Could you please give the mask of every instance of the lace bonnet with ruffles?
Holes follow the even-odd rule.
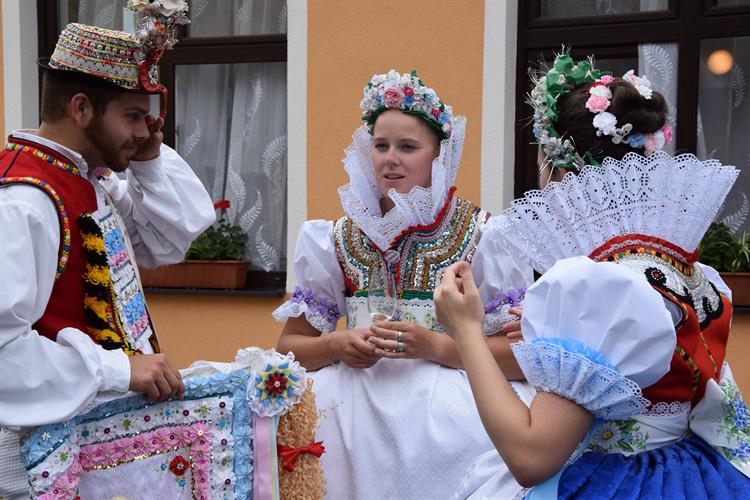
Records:
[[[386,251],[399,235],[411,227],[432,224],[445,204],[456,177],[460,162],[465,135],[466,118],[459,116],[450,116],[449,136],[441,141],[439,155],[433,160],[430,187],[415,186],[407,193],[398,193],[392,188],[387,195],[396,205],[387,213],[383,215],[380,206],[381,193],[377,183],[372,155],[373,139],[367,124],[360,127],[354,133],[352,143],[345,149],[344,167],[349,177],[349,183],[338,189],[343,210],[380,250]]]

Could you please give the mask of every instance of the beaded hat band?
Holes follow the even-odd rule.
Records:
[[[184,0],[170,0],[168,7],[160,1],[148,3],[141,0],[129,0],[128,7],[135,11],[138,19],[136,33],[129,33],[76,23],[68,23],[59,36],[53,53],[50,59],[43,58],[38,61],[39,65],[50,70],[77,72],[109,83],[132,92],[162,95],[160,115],[165,116],[168,93],[160,82],[158,64],[164,50],[171,48],[176,42],[176,30],[179,25],[190,23],[186,16],[187,4]]]

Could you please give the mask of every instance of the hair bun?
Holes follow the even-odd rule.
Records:
[[[663,127],[667,121],[668,109],[665,98],[658,92],[652,92],[650,99],[644,98],[634,85],[627,81],[617,77],[609,84],[609,88],[612,93],[611,103],[608,111],[618,117],[618,123],[630,123],[633,127],[633,131],[645,134],[655,132]]]

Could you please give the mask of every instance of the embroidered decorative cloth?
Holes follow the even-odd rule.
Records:
[[[34,498],[51,499],[94,498],[257,498],[278,498],[275,434],[277,417],[291,408],[299,399],[306,386],[306,372],[292,357],[254,348],[240,351],[234,364],[201,362],[186,371],[184,399],[155,403],[146,402],[141,396],[131,396],[109,402],[64,423],[35,428],[22,440],[21,451],[23,462],[28,472]],[[266,483],[261,490],[258,483]]]

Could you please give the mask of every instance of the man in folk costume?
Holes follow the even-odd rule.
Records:
[[[159,2],[146,5],[139,14],[138,35],[70,23],[61,33],[51,59],[38,61],[44,69],[40,129],[13,131],[0,158],[0,389],[0,451],[0,496],[29,493],[18,456],[18,437],[7,427],[26,427],[66,420],[131,389],[154,401],[183,396],[181,375],[159,351],[134,259],[147,268],[180,261],[193,239],[214,221],[215,215],[209,194],[184,160],[161,142],[167,92],[159,82],[157,65],[162,51],[173,44],[176,25],[186,22],[184,1],[178,10],[164,8]],[[149,115],[151,94],[161,94],[161,114],[157,119]],[[124,181],[111,172],[128,172]]]

